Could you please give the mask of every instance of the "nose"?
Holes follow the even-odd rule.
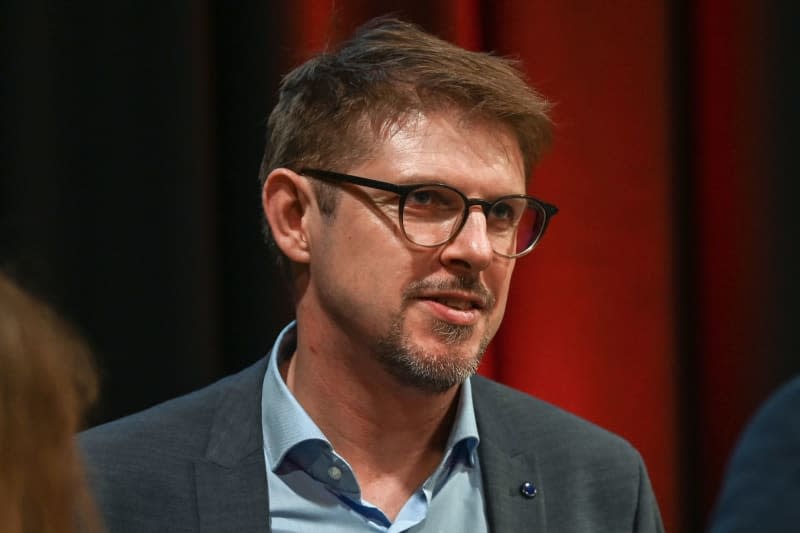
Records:
[[[465,222],[458,234],[442,248],[441,261],[447,266],[469,272],[479,272],[487,268],[495,255],[487,231],[485,215],[479,206],[472,206]]]

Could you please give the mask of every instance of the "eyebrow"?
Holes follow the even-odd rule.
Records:
[[[391,182],[399,185],[442,184],[454,188],[462,192],[466,196],[468,196],[463,190],[462,188],[450,183],[439,177],[433,177],[427,174],[415,174],[410,176],[409,181],[405,181],[401,183],[393,181]],[[529,195],[527,189],[524,189],[520,192],[505,192],[497,194],[493,193],[491,197],[486,198],[487,200],[491,198],[495,199],[507,196],[522,195]],[[482,195],[476,198],[483,198]]]

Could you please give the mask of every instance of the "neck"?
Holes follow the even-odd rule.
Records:
[[[293,357],[281,366],[281,372],[289,389],[337,450],[353,467],[360,482],[384,475],[405,476],[421,483],[436,467],[441,460],[457,407],[458,386],[438,395],[399,383],[386,371],[372,354],[366,353],[345,335],[323,331],[316,322],[312,331],[298,330],[297,348]]]
[[[339,450],[336,434],[341,433],[342,445],[363,443],[364,448],[375,449],[384,441],[390,446],[407,450],[427,444],[439,445],[443,448],[455,414],[457,386],[439,395],[400,383],[369,355],[365,357],[345,356],[302,348],[299,333],[297,349],[293,357],[282,365],[281,372],[289,388],[314,421]]]

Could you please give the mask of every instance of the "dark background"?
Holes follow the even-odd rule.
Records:
[[[461,9],[451,2],[343,2],[324,17],[309,9],[326,2],[300,1],[301,7],[275,1],[214,2],[51,2],[10,0],[0,6],[2,152],[0,156],[0,265],[30,290],[46,299],[79,328],[95,350],[102,381],[102,399],[91,415],[91,425],[118,417],[196,388],[243,367],[265,354],[292,312],[281,281],[262,241],[258,175],[265,119],[274,103],[281,74],[329,36],[343,35],[369,16],[394,11],[452,39]],[[768,392],[800,370],[799,345],[798,168],[798,9],[794,2],[726,2],[664,3],[667,54],[662,65],[668,80],[670,208],[673,219],[670,266],[674,282],[674,395],[666,399],[679,415],[678,435],[666,445],[679,448],[682,467],[673,474],[678,491],[660,499],[668,522],[685,531],[700,531],[720,478],[720,469],[742,424]],[[478,23],[495,8],[492,2],[470,2]],[[503,27],[484,28],[477,45],[489,47]],[[726,423],[718,432],[711,426],[716,419]]]
[[[2,93],[3,116],[2,251],[5,266],[33,291],[43,294],[80,327],[96,350],[103,379],[103,398],[93,421],[117,417],[189,390],[241,367],[263,355],[291,310],[261,238],[258,168],[263,147],[263,124],[274,101],[280,76],[290,55],[273,53],[286,48],[274,3],[245,2],[236,10],[196,2],[141,2],[75,3],[11,2],[2,13],[4,62]]]

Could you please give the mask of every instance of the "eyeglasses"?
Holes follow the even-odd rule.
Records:
[[[460,191],[442,183],[400,185],[326,170],[302,168],[300,174],[330,182],[348,183],[399,194],[399,216],[400,226],[405,237],[414,244],[425,247],[438,247],[452,240],[464,226],[472,206],[480,206],[486,219],[488,237],[494,252],[508,258],[520,257],[532,251],[542,236],[550,220],[558,211],[557,207],[527,195],[507,195],[492,201],[467,197]]]

